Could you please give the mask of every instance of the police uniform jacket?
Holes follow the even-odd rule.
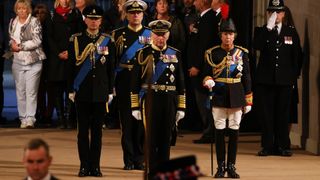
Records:
[[[282,24],[282,27],[279,36],[275,30],[269,31],[266,26],[263,27],[258,30],[258,35],[255,37],[254,44],[255,49],[260,50],[260,58],[257,67],[255,77],[255,82],[260,84],[277,85],[293,85],[297,78],[300,72],[299,63],[301,59],[301,52],[300,41],[297,33],[294,27]]]
[[[137,31],[132,30],[129,26],[124,26],[124,27],[117,29],[112,32],[112,36],[115,42],[116,52],[116,71],[118,72],[124,70],[122,69],[127,69],[131,70],[133,66],[133,58],[129,59],[125,59],[127,60],[123,62],[119,62],[122,60],[120,60],[123,54],[124,53],[133,45],[136,40],[138,40],[140,45],[148,44],[150,41],[150,35],[151,31],[149,28],[145,27]],[[149,31],[149,32],[145,34],[148,34],[148,36],[143,36],[144,31]]]
[[[182,67],[181,60],[181,56],[180,51],[169,46],[160,51],[158,48],[153,45],[148,45],[143,48],[136,53],[136,59],[132,75],[131,88],[131,106],[134,111],[140,108],[139,101],[140,98],[143,98],[143,92],[147,91],[148,86],[148,82],[147,78],[149,69],[152,68],[152,80],[151,87],[155,93],[165,93],[169,95],[174,95],[177,99],[177,104],[176,108],[179,110],[185,110],[185,87]]]
[[[68,92],[76,92],[76,101],[93,102],[106,102],[107,100],[108,94],[112,94],[112,90],[114,81],[114,45],[113,41],[111,37],[103,33],[95,37],[93,37],[86,32],[74,34],[70,40],[70,49],[69,53],[70,60],[68,66],[68,70],[69,74],[68,78]],[[90,61],[90,69],[81,83],[78,89],[74,88],[75,80],[78,76],[86,61]],[[91,54],[88,48],[92,43],[94,44],[93,49],[95,53]],[[102,40],[105,40],[105,38],[110,39],[106,45],[101,45]],[[98,52],[99,56],[92,57],[97,54]],[[83,60],[80,64],[79,62]],[[84,56],[80,58],[80,56]]]
[[[212,48],[207,50],[205,55],[206,61],[204,72],[205,78],[204,76],[203,82],[211,78],[215,81],[215,85],[212,90],[213,92],[212,105],[216,107],[234,108],[241,107],[248,105],[252,105],[251,81],[249,65],[248,50],[239,46],[235,46],[233,49],[228,52],[221,48],[221,46],[216,46]]]

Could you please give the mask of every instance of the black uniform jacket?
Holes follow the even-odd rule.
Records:
[[[133,57],[132,59],[128,59],[124,62],[119,62],[122,60],[120,60],[122,56],[133,43],[137,40],[139,41],[139,45],[143,46],[141,48],[146,44],[150,43],[150,34],[151,32],[149,28],[143,27],[140,30],[136,31],[132,30],[129,26],[125,26],[115,30],[112,32],[112,36],[115,42],[116,50],[116,69],[118,73],[119,71],[117,70],[122,69],[124,69],[120,67],[120,64],[127,66],[126,68],[132,69],[133,65],[134,62],[132,61]],[[143,36],[143,33],[146,31],[144,30],[149,31],[148,36]],[[139,47],[137,50],[140,49]]]
[[[113,41],[111,37],[105,34],[101,34],[96,37],[91,37],[85,32],[74,34],[70,40],[70,45],[68,69],[69,76],[68,83],[68,91],[72,92],[76,91],[76,101],[95,102],[106,102],[107,100],[108,94],[112,94],[113,85],[114,81],[114,45]],[[80,85],[78,90],[75,89],[74,84],[76,78],[79,74],[80,70],[85,63],[85,61],[90,61],[90,71],[86,75],[84,79]],[[99,59],[92,58],[90,51],[87,54],[85,48],[94,43],[94,54],[96,54],[99,49]],[[101,46],[101,40],[106,39],[104,38],[109,38],[108,44],[104,46]],[[76,56],[80,57],[81,55],[85,60],[79,65]]]
[[[228,52],[221,48],[221,46],[216,46],[206,51],[206,62],[204,70],[204,78],[203,82],[210,78],[211,78],[215,81],[215,85],[212,90],[213,92],[212,105],[216,107],[234,108],[241,107],[248,105],[252,105],[251,81],[249,63],[248,54],[248,50],[239,46],[235,46],[232,50]]]
[[[286,26],[283,24],[279,36],[274,29],[270,31],[265,26],[259,29],[257,34],[254,40],[254,48],[261,51],[260,58],[257,67],[255,76],[255,82],[260,84],[279,85],[293,85],[297,78],[300,72],[299,61],[301,61],[301,52],[300,41],[297,33],[294,27]]]
[[[169,46],[160,51],[156,46],[152,45],[148,45],[136,52],[136,59],[132,75],[131,88],[131,103],[132,109],[139,109],[139,98],[143,98],[144,93],[146,93],[148,82],[147,78],[149,70],[151,69],[153,81],[152,79],[152,86],[151,84],[153,90],[158,93],[164,93],[174,95],[176,95],[177,99],[177,109],[181,110],[185,110],[185,88],[183,72],[181,61],[181,56],[180,51]]]

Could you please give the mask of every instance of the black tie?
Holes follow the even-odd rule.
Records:
[[[278,30],[278,26],[276,25],[274,28],[274,29],[278,36],[279,33]]]

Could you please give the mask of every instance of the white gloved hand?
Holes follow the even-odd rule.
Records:
[[[269,18],[267,24],[267,26],[268,30],[272,30],[275,26],[276,21],[277,17],[277,13],[275,12],[273,12]]]
[[[108,104],[110,104],[112,102],[113,98],[113,94],[109,94],[108,97]]]
[[[244,107],[243,110],[244,114],[246,114],[251,111],[251,107],[252,106],[248,105]]]
[[[184,119],[185,113],[186,112],[179,110],[178,110],[176,114],[176,125],[178,125],[178,123],[183,117]]]
[[[142,120],[141,115],[141,111],[139,110],[134,110],[132,111],[132,115],[135,119],[139,120]]]
[[[73,93],[69,93],[68,96],[68,97],[73,103],[75,100],[75,95],[76,93],[74,91]]]
[[[204,82],[204,86],[209,89],[213,88],[215,86],[215,82],[211,79],[209,79]]]

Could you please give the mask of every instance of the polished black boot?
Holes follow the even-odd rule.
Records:
[[[228,163],[227,166],[227,177],[230,178],[240,178],[240,176],[236,171],[235,164],[231,163]]]
[[[81,167],[78,174],[78,177],[85,177],[90,175],[90,172],[88,168],[86,167]]]
[[[91,176],[98,177],[102,177],[103,176],[100,170],[100,168],[93,168],[92,170],[91,168],[90,175]]]
[[[223,128],[222,130],[216,129],[215,132],[215,136],[216,144],[215,142],[216,150],[216,156],[218,164],[218,166],[217,171],[214,177],[217,178],[223,178],[225,173],[225,131]]]
[[[228,145],[227,170],[227,174],[229,178],[240,178],[239,174],[236,173],[235,162],[236,162],[237,148],[239,132],[239,130],[236,130],[228,129],[229,139]]]
[[[219,162],[218,165],[216,175],[215,173],[214,178],[224,178],[225,172],[225,162]]]

